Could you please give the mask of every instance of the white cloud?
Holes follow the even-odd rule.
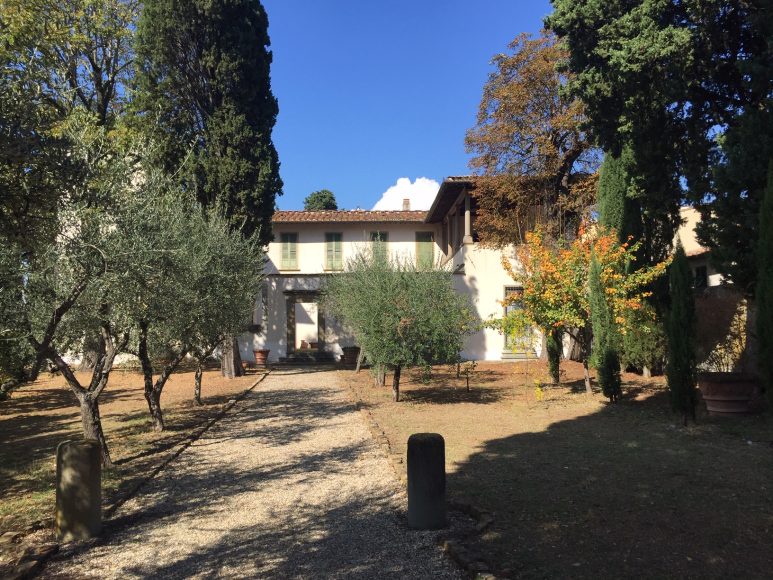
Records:
[[[431,206],[440,186],[437,181],[423,177],[419,177],[413,182],[407,177],[402,177],[397,180],[396,184],[388,188],[382,195],[378,202],[374,205],[373,210],[401,210],[403,207],[403,199],[410,199],[410,210],[428,210]]]

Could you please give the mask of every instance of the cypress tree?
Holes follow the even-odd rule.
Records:
[[[600,168],[597,201],[599,217],[599,223],[607,229],[614,229],[617,234],[619,243],[626,243],[630,235],[637,240],[641,238],[642,232],[640,203],[629,194],[632,179],[631,174],[633,163],[631,149],[627,147],[617,156],[607,152]]]
[[[614,315],[605,294],[604,288],[601,278],[601,267],[594,254],[591,259],[589,271],[589,283],[591,318],[593,333],[592,360],[598,372],[598,380],[604,394],[612,402],[617,402],[621,394],[620,360],[616,345],[619,341],[619,336],[614,320]]]
[[[550,329],[545,332],[545,343],[547,354],[548,370],[551,378],[554,384],[560,383],[560,362],[562,354],[562,349],[563,329]]]
[[[757,309],[757,330],[761,376],[769,399],[773,402],[773,360],[769,355],[773,350],[773,158],[768,163],[767,185],[762,200],[759,219],[759,233],[757,250],[758,266],[756,291]]]
[[[697,399],[695,389],[696,380],[695,339],[695,310],[692,286],[692,278],[686,255],[680,243],[678,242],[673,262],[670,267],[669,276],[670,307],[666,322],[666,329],[668,348],[668,357],[666,372],[672,407],[675,412],[681,413],[685,425],[689,416],[695,421],[695,407]]]
[[[271,137],[279,107],[270,87],[270,67],[272,60],[266,12],[259,0],[145,0],[137,28],[136,47],[138,64],[136,100],[137,118],[152,138],[151,156],[156,164],[180,180],[184,188],[193,191],[202,205],[223,215],[231,228],[265,246],[272,240],[271,225],[276,196],[281,194],[278,156]],[[222,372],[227,378],[243,374],[237,340],[232,337],[224,341]]]
[[[618,156],[607,152],[600,170],[597,203],[600,224],[606,228],[615,230],[619,243],[627,243],[631,240],[642,244],[636,255],[636,261],[628,263],[626,268],[629,273],[645,265],[651,265],[661,253],[650,244],[663,242],[652,238],[655,230],[652,226],[646,227],[641,205],[635,194],[636,188],[634,184],[635,165],[632,148],[626,145]],[[655,324],[636,325],[622,337],[619,343],[618,353],[626,366],[630,364],[642,369],[647,374],[651,368],[659,368],[664,358],[659,339],[663,336],[662,323],[658,315],[667,290],[664,281],[653,285],[654,298],[650,302],[647,311],[648,315],[655,315]],[[651,235],[645,235],[645,231],[649,231]],[[642,319],[649,321],[648,316]]]
[[[271,137],[279,107],[270,87],[271,55],[267,15],[259,0],[145,0],[137,30],[136,47],[138,63],[136,102],[140,120],[153,138],[153,155],[157,163],[182,181],[205,207],[216,209],[228,219],[232,227],[249,237],[256,233],[260,246],[271,241],[271,218],[275,209],[275,196],[281,194],[282,182],[279,176],[279,160]]]

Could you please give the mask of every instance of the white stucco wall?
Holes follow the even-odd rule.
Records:
[[[454,270],[464,264],[463,274],[457,274],[454,279],[457,291],[467,293],[470,297],[481,321],[502,317],[504,309],[501,303],[505,296],[505,287],[519,286],[505,271],[501,264],[502,251],[498,250],[483,248],[476,244],[468,244],[461,247],[453,258]],[[505,337],[495,330],[486,327],[467,338],[462,357],[477,360],[501,360],[505,344]],[[539,341],[535,335],[535,345],[538,349]]]
[[[261,305],[255,321],[262,326],[262,332],[258,334],[245,333],[240,338],[241,353],[245,360],[254,360],[252,350],[269,348],[269,361],[274,362],[287,355],[287,318],[286,291],[308,290],[312,291],[319,290],[323,283],[323,276],[289,275],[272,274],[267,276],[264,286],[265,297],[259,300]],[[354,337],[345,331],[340,323],[321,310],[316,316],[324,316],[325,324],[325,349],[339,358],[342,353],[341,347],[355,344]],[[297,315],[300,305],[296,305],[296,316],[299,323],[296,327],[296,348],[300,344],[300,340],[308,335],[316,340],[317,334],[317,326],[301,320]]]
[[[269,361],[275,361],[287,354],[286,290],[319,290],[325,275],[336,275],[325,271],[325,232],[342,232],[343,261],[351,257],[370,237],[370,231],[388,231],[390,253],[415,258],[416,247],[415,234],[419,231],[432,231],[435,235],[435,259],[443,258],[439,247],[440,237],[434,224],[408,223],[361,223],[357,224],[305,223],[282,223],[275,226],[276,241],[269,246],[264,297],[255,322],[264,326],[260,335],[242,335],[242,355],[252,357],[251,350],[259,348],[270,348]],[[518,286],[505,272],[501,265],[501,254],[500,250],[484,249],[475,244],[461,246],[450,262],[455,269],[463,264],[463,272],[454,276],[455,289],[469,295],[481,321],[494,317],[500,317],[504,311],[501,302],[505,295],[505,286]],[[495,330],[484,329],[467,338],[462,357],[476,360],[501,360],[504,347],[504,337]],[[355,339],[336,321],[325,314],[325,348],[338,357],[342,354],[341,347],[355,344]],[[281,263],[280,235],[284,232],[298,233],[298,271],[281,271],[278,267]],[[295,339],[299,345],[301,332],[299,327]],[[539,348],[539,340],[535,335],[535,348]]]
[[[358,249],[368,246],[371,231],[388,232],[388,251],[393,256],[408,256],[415,260],[416,248],[416,232],[432,232],[435,236],[435,256],[439,257],[439,248],[437,244],[437,227],[433,224],[388,222],[384,223],[361,222],[344,224],[338,223],[279,223],[274,226],[275,241],[269,245],[266,274],[285,273],[291,274],[295,271],[281,270],[282,247],[280,242],[282,233],[298,233],[297,252],[297,272],[305,274],[315,274],[324,273],[326,257],[325,233],[342,233],[343,262],[355,255]]]

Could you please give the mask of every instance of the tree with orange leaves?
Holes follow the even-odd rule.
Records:
[[[509,46],[509,52],[495,56],[492,61],[495,68],[485,84],[475,126],[466,135],[467,150],[475,155],[469,164],[478,177],[473,195],[476,200],[476,229],[484,246],[503,247],[522,241],[526,231],[540,223],[545,235],[555,239],[574,236],[588,207],[594,202],[599,152],[593,148],[583,127],[586,120],[581,102],[564,94],[563,87],[570,79],[558,66],[567,58],[566,50],[553,34],[544,31],[540,37],[532,38],[526,34],[519,35]]]
[[[525,233],[525,244],[516,247],[516,265],[503,255],[502,265],[511,277],[523,287],[521,292],[505,300],[505,306],[514,301],[520,301],[522,308],[490,324],[505,333],[516,334],[529,326],[536,326],[545,333],[562,330],[570,335],[579,345],[584,368],[586,392],[592,393],[589,371],[592,335],[591,326],[591,303],[589,297],[589,274],[592,257],[597,261],[600,280],[613,321],[623,336],[632,326],[634,313],[640,312],[649,293],[646,288],[666,271],[668,263],[663,262],[633,271],[625,266],[635,260],[639,243],[619,243],[615,232],[606,230],[584,231],[572,242],[550,240],[541,228]]]

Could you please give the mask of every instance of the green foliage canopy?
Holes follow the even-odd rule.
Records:
[[[768,183],[762,202],[760,216],[758,255],[758,269],[756,294],[757,302],[757,333],[759,342],[758,347],[762,376],[768,397],[773,401],[773,359],[769,355],[773,350],[773,157],[768,164]]]
[[[338,206],[334,194],[330,190],[322,189],[311,193],[304,199],[304,210],[308,211],[319,210],[337,210]]]
[[[381,257],[387,254],[376,250],[362,250],[347,262],[344,273],[329,277],[327,281],[323,303],[326,310],[350,328],[372,363],[378,366],[397,368],[456,362],[463,347],[463,338],[477,328],[477,320],[467,295],[456,291],[453,286],[453,275],[448,269],[432,268],[418,268],[412,261],[390,257]]]
[[[633,186],[641,193],[642,209],[660,229],[651,246],[667,253],[679,219],[679,204],[686,196],[701,207],[702,219],[697,234],[712,251],[712,258],[719,269],[746,292],[753,293],[756,263],[757,213],[765,185],[767,162],[773,149],[773,44],[773,15],[768,0],[583,0],[552,0],[555,10],[545,23],[565,41],[569,54],[566,66],[573,76],[567,89],[585,104],[589,127],[600,146],[616,155],[628,144],[633,152]]]
[[[668,357],[666,373],[672,406],[675,412],[682,413],[685,423],[690,416],[694,421],[697,398],[695,386],[696,382],[695,329],[695,311],[691,272],[684,249],[678,243],[669,274],[670,296],[671,302],[666,325],[668,345]]]
[[[606,290],[602,282],[602,275],[601,266],[594,253],[591,257],[588,277],[590,313],[593,334],[592,359],[594,365],[598,371],[598,380],[604,394],[613,402],[617,402],[621,393],[620,360],[618,350],[620,342],[620,334],[614,319],[614,314],[606,296]]]
[[[267,15],[259,0],[197,0],[186,2],[171,0],[146,0],[138,23],[136,42],[138,61],[136,107],[141,122],[159,145],[154,162],[170,175],[175,175],[203,206],[214,208],[247,237],[257,234],[260,244],[265,246],[271,239],[271,217],[275,209],[275,197],[282,193],[278,156],[271,138],[278,111],[277,102],[271,91],[269,74],[272,57],[269,47]]]

